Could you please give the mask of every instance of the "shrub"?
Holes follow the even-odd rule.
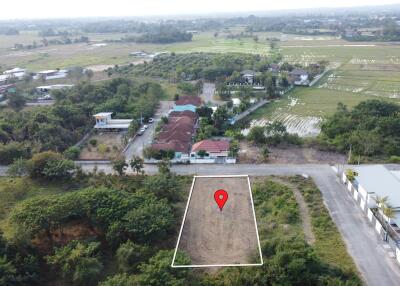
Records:
[[[29,148],[22,143],[16,142],[9,142],[11,143],[4,144],[0,144],[0,164],[4,164],[6,165],[11,164],[14,160],[22,158],[26,159],[30,157],[30,152]]]
[[[30,161],[31,166],[29,169],[29,175],[33,178],[44,178],[48,179],[63,178],[70,176],[75,167],[73,161],[65,159],[65,157],[61,154],[50,151],[39,153],[34,155]]]
[[[89,141],[90,145],[91,145],[95,147],[97,144],[97,140],[95,139],[90,139]]]
[[[107,148],[109,148],[108,146],[102,143],[103,144],[99,144],[97,148],[99,153],[103,155],[104,155],[107,151],[108,153]]]
[[[351,182],[353,182],[358,175],[359,174],[355,171],[350,169],[347,169],[345,174],[346,174],[347,179]]]
[[[66,158],[70,160],[74,160],[78,158],[80,153],[80,149],[81,148],[72,146],[65,150],[64,153],[63,153]]]
[[[390,163],[394,163],[399,164],[400,162],[400,156],[391,156],[389,159],[389,161]]]

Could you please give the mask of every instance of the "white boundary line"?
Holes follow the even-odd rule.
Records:
[[[191,198],[191,197],[193,190],[196,178],[196,176],[194,176],[193,179],[190,191],[183,218],[179,234],[174,253],[173,258],[171,265],[171,267],[174,267],[174,263],[176,256],[180,240],[182,234],[183,228],[187,213]]]
[[[194,176],[186,207],[179,234],[171,265],[172,268],[191,268],[214,267],[238,267],[259,266],[263,266],[263,260],[261,248],[256,217],[255,212],[251,186],[250,179],[248,175],[211,175],[209,176]],[[258,245],[260,258],[261,262],[252,264],[231,264],[197,265],[174,265],[175,260],[179,244],[181,237],[189,206],[196,178],[217,178],[219,177],[223,178],[232,177],[247,177],[253,214],[256,231]]]

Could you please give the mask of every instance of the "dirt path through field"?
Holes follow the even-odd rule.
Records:
[[[278,183],[286,186],[290,188],[293,192],[297,203],[299,207],[300,215],[303,227],[306,242],[310,245],[313,245],[315,242],[315,238],[314,234],[312,230],[311,218],[309,213],[307,204],[304,199],[303,196],[299,190],[296,186],[290,183],[275,177],[272,180]]]

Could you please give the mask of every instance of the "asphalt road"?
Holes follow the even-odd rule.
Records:
[[[143,135],[137,136],[134,140],[130,142],[125,152],[125,157],[127,161],[130,161],[134,156],[138,156],[142,157],[144,149],[151,144],[155,133],[155,129],[158,123],[161,119],[161,117],[166,116],[168,112],[173,106],[173,101],[161,101],[160,106],[156,113],[154,117],[154,123],[150,124],[148,128]]]
[[[359,208],[350,196],[344,186],[339,181],[331,166],[327,165],[308,164],[306,165],[271,165],[265,164],[259,165],[238,164],[234,165],[177,165],[172,167],[172,171],[185,175],[193,174],[204,175],[224,175],[247,174],[253,176],[280,175],[300,175],[305,174],[312,177],[323,195],[324,201],[346,244],[348,251],[353,258],[363,278],[367,285],[376,286],[390,286],[400,285],[400,269],[395,260],[389,256],[383,242],[376,234],[373,228],[369,225],[368,221],[362,214]],[[113,173],[110,164],[98,163],[98,171],[102,170],[108,173]],[[147,165],[145,170],[147,174],[153,174],[157,172],[157,167],[153,165]],[[93,170],[94,164],[85,164],[81,167],[86,171]],[[0,167],[0,173],[6,169]]]

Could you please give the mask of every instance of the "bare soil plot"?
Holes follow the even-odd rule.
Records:
[[[269,155],[267,159],[263,158],[262,153],[260,148],[245,141],[240,142],[239,163],[244,164],[258,163],[281,164],[314,164],[318,163],[323,164],[335,164],[339,162],[341,163],[345,161],[346,156],[338,153],[328,151],[324,151],[309,147],[288,146],[282,147],[268,147]]]
[[[113,159],[119,155],[125,146],[122,132],[103,132],[92,135],[86,142],[81,151],[79,158],[81,160],[106,160]],[[90,143],[93,139],[97,143],[94,145]]]
[[[180,236],[177,243],[177,250],[186,252],[191,257],[191,267],[229,266],[234,265],[240,266],[251,265],[261,265],[262,261],[257,228],[256,224],[253,204],[248,176],[223,176],[219,177],[195,177],[192,188],[182,227]],[[214,192],[219,189],[223,189],[228,192],[229,198],[221,212],[214,200]]]

